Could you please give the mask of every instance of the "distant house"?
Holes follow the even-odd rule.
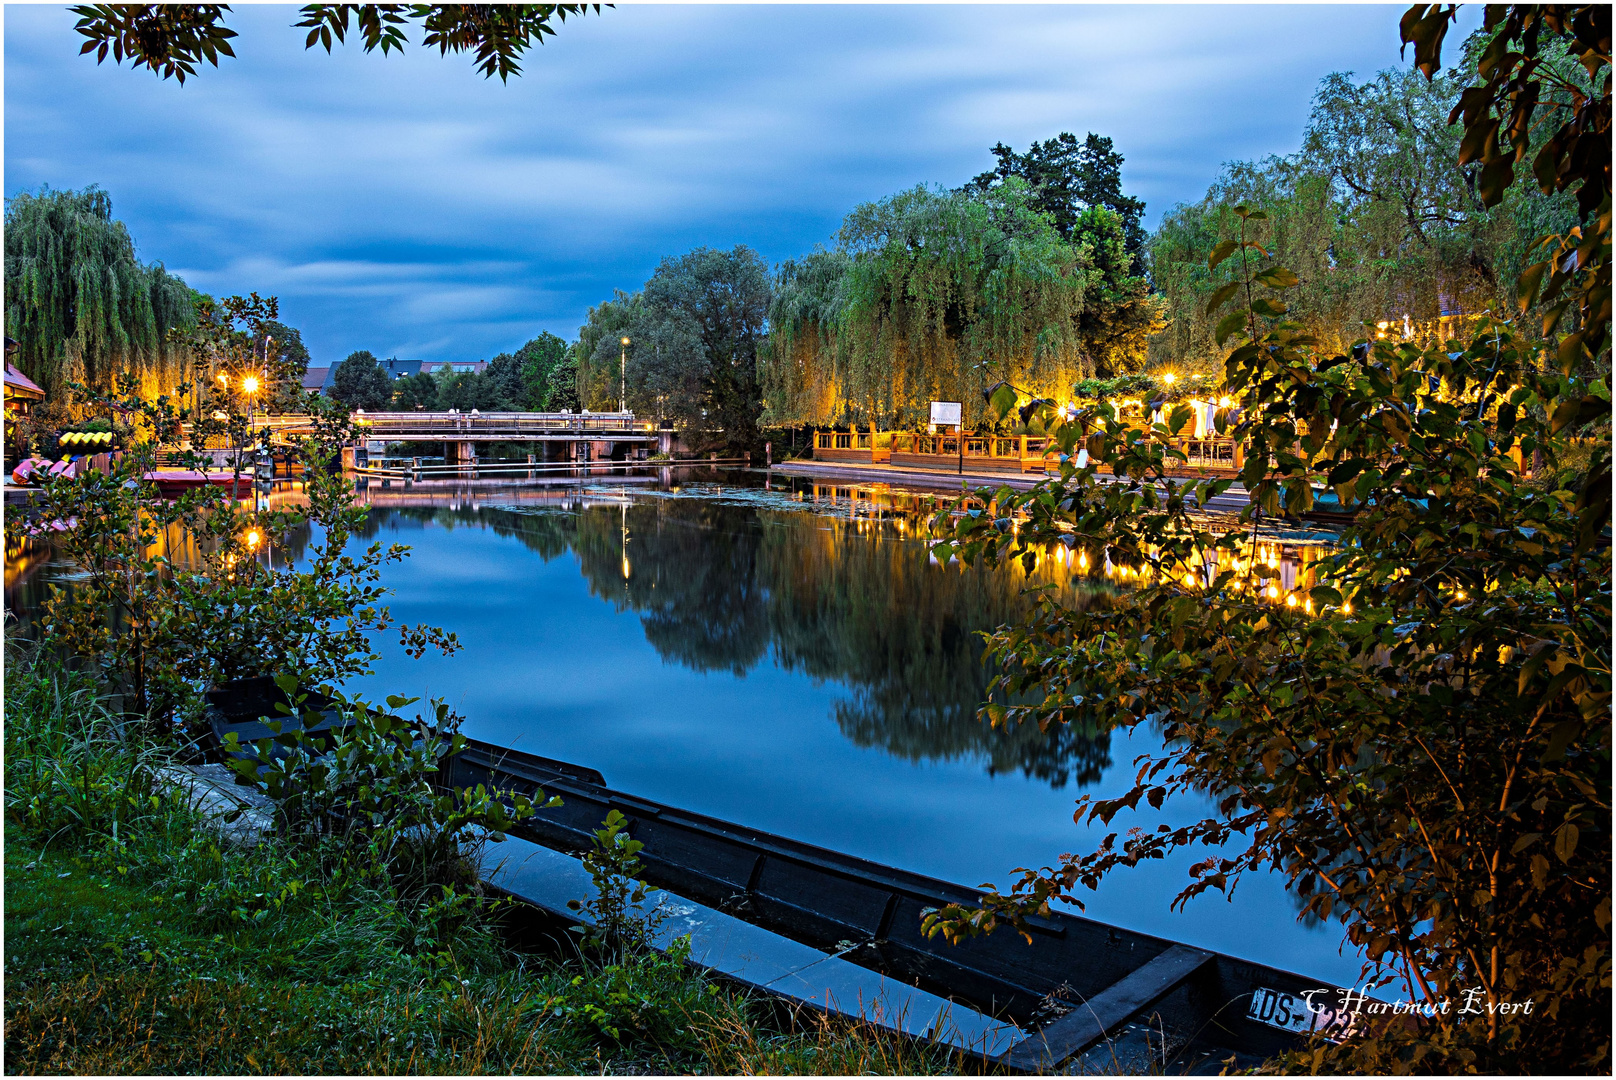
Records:
[[[428,366],[432,374],[438,374],[446,368],[456,373],[485,373],[490,361],[446,361],[444,362],[432,362]]]
[[[317,390],[329,396],[334,386],[335,375],[338,365],[332,365],[326,368],[309,368],[304,380],[304,389]],[[377,361],[382,369],[394,380],[418,374],[423,370],[423,360],[402,360],[394,358]],[[319,381],[315,382],[317,374]]]

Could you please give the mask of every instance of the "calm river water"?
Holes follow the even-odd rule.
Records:
[[[766,490],[762,473],[649,472],[628,480],[566,485],[368,490],[373,538],[410,545],[413,555],[386,573],[395,617],[454,630],[465,647],[455,656],[411,660],[390,647],[375,674],[350,686],[378,700],[389,693],[443,697],[462,715],[472,736],[597,768],[614,788],[962,884],[1007,883],[1017,866],[1050,864],[1061,852],[1091,850],[1107,830],[1159,823],[1164,814],[1147,809],[1104,830],[1080,829],[1071,818],[1076,796],[1125,791],[1152,737],[990,729],[975,716],[986,682],[977,634],[1022,612],[1026,575],[941,567],[891,519],[891,496],[775,479]],[[1308,974],[1335,985],[1353,985],[1359,966],[1334,927],[1304,926],[1277,878],[1248,879],[1229,902],[1209,893],[1175,914],[1168,907],[1195,856],[1114,873],[1087,901],[1087,914],[1101,920]],[[47,565],[30,573],[8,565],[7,607],[26,610],[60,567]],[[1181,799],[1164,819],[1179,824],[1208,809],[1202,800]],[[1038,572],[1036,584],[1059,579],[1056,564]]]

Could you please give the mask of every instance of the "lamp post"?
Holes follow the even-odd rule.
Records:
[[[626,413],[626,349],[631,343],[630,337],[624,335],[621,339],[622,348],[620,362],[620,390],[619,413]]]

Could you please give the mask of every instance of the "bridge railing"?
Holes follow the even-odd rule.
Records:
[[[369,412],[353,416],[359,426],[377,434],[403,434],[439,436],[452,440],[457,434],[476,433],[481,434],[551,432],[653,432],[657,428],[653,421],[636,420],[632,413],[604,413],[574,414],[497,412],[474,415],[469,413]]]
[[[553,432],[562,433],[573,432],[654,433],[658,427],[654,421],[636,419],[633,413],[575,413],[493,412],[484,414],[427,412],[355,412],[353,418],[359,426],[377,436],[406,434],[426,440],[441,438],[448,440],[469,433],[483,434]],[[283,414],[255,418],[254,426],[289,432],[310,428],[313,420],[306,416]]]

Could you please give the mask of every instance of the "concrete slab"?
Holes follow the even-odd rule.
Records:
[[[825,953],[686,898],[659,890],[648,898],[641,911],[655,922],[654,945],[665,949],[681,936],[691,938],[691,962],[753,987],[799,1003],[866,1020],[883,1027],[991,1056],[1000,1054],[1026,1036],[1020,1029]],[[595,884],[579,859],[515,837],[485,845],[481,855],[483,879],[539,909],[589,925],[589,917],[568,907],[569,900],[589,901],[596,895]]]

